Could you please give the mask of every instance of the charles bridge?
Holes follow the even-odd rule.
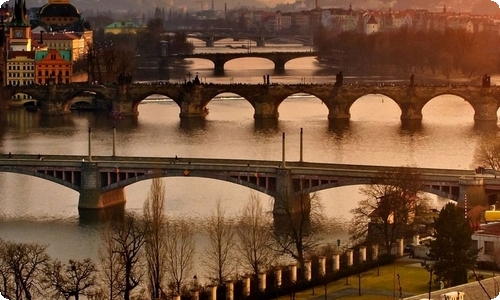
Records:
[[[286,201],[296,201],[305,195],[322,190],[343,186],[373,184],[388,174],[402,172],[404,167],[318,163],[299,161],[286,161],[284,155],[281,161],[200,158],[152,157],[91,156],[90,131],[89,134],[89,156],[61,155],[50,155],[4,154],[0,155],[0,172],[14,173],[37,177],[57,183],[80,193],[78,208],[86,210],[94,210],[122,204],[126,202],[124,188],[139,181],[162,177],[187,177],[210,178],[244,186],[266,194],[276,199],[284,199],[279,196],[286,192]],[[423,191],[461,202],[469,186],[483,188],[490,200],[495,201],[500,191],[500,179],[495,172],[487,174],[476,174],[475,170],[412,168],[412,172],[418,173],[422,181]]]
[[[335,122],[348,122],[350,118],[350,108],[360,97],[371,94],[379,94],[391,98],[401,109],[400,119],[404,122],[422,121],[422,110],[426,103],[441,95],[456,95],[468,102],[474,110],[474,121],[479,122],[497,122],[497,114],[500,104],[500,87],[469,86],[461,85],[454,86],[446,85],[395,85],[379,84],[369,85],[345,84],[340,86],[332,84],[207,84],[188,84],[133,84],[95,85],[79,84],[36,86],[15,86],[3,87],[1,91],[3,104],[7,106],[12,96],[18,93],[23,93],[37,99],[42,115],[61,115],[70,113],[70,106],[73,98],[86,92],[93,92],[100,99],[112,107],[113,112],[125,116],[139,115],[138,106],[147,96],[158,94],[166,96],[173,100],[179,107],[181,120],[189,120],[204,119],[207,113],[207,105],[218,95],[222,93],[234,93],[245,99],[254,107],[254,120],[277,120],[279,116],[279,106],[287,97],[299,93],[304,93],[312,95],[320,99],[328,109],[328,120]]]

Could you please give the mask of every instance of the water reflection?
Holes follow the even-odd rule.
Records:
[[[119,222],[123,221],[125,214],[125,203],[117,205],[103,209],[78,209],[79,215],[79,224],[85,226],[101,224],[107,222]]]

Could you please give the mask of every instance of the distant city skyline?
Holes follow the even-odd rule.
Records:
[[[97,12],[111,12],[118,15],[129,12],[152,13],[156,7],[164,8],[167,10],[193,12],[213,9],[217,11],[232,10],[236,8],[263,9],[280,10],[284,12],[308,10],[312,9],[317,5],[323,8],[347,8],[351,5],[354,10],[362,10],[366,9],[377,10],[384,10],[427,9],[434,12],[442,10],[445,6],[449,11],[458,12],[470,12],[476,14],[497,14],[500,0],[495,0],[496,2],[489,0],[470,0],[468,1],[458,0],[341,0],[223,0],[106,0],[69,0],[73,5],[86,14],[90,11],[94,13]],[[50,0],[26,0],[27,7],[41,7]],[[13,7],[15,0],[9,0],[9,4]]]

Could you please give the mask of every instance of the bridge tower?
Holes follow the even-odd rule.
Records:
[[[78,208],[81,209],[100,209],[126,203],[124,188],[117,188],[104,193],[101,192],[101,173],[99,172],[97,163],[91,162],[82,162],[81,187]]]

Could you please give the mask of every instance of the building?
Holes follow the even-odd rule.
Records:
[[[71,51],[67,50],[62,50],[51,49],[47,50],[42,50],[36,51],[35,58],[35,74],[34,81],[38,84],[44,85],[49,83],[64,84],[68,84],[72,82],[72,70]]]
[[[493,222],[495,223],[481,224],[479,230],[475,231],[472,236],[473,244],[474,249],[480,249],[478,256],[478,261],[483,262],[495,263],[498,266],[500,266],[500,222]]]
[[[7,84],[10,85],[20,86],[25,85],[30,85],[34,84],[34,79],[35,63],[34,65],[35,51],[9,51],[7,55],[6,68],[7,68],[6,77]]]
[[[107,34],[137,34],[137,33],[140,28],[140,26],[130,21],[119,21],[111,23],[104,28],[104,33]]]
[[[39,21],[48,26],[59,28],[69,26],[81,21],[81,14],[76,7],[69,3],[69,0],[49,0],[49,2],[40,8],[38,13]]]
[[[76,61],[83,57],[86,52],[87,47],[85,39],[83,36],[79,36],[72,33],[64,32],[53,32],[45,33],[41,32],[39,33],[33,33],[32,35],[34,40],[35,40],[40,44],[45,46],[49,49],[62,50],[69,50],[71,54],[70,61]]]
[[[12,19],[9,25],[9,51],[32,51],[31,42],[31,26],[27,18],[27,13],[25,0],[16,0]]]

